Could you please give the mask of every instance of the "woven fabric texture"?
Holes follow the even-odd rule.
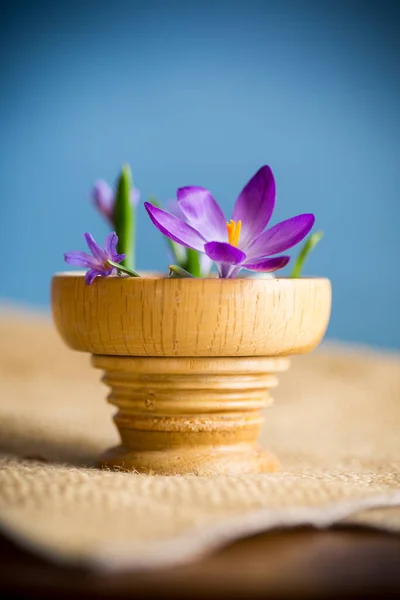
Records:
[[[307,524],[325,527],[337,522],[354,523],[400,532],[400,356],[330,344],[307,356],[293,358],[290,370],[280,376],[280,385],[274,392],[275,404],[266,410],[266,420],[261,442],[278,456],[283,470],[276,474],[213,478],[148,476],[97,470],[93,465],[100,454],[119,440],[112,421],[113,408],[106,403],[107,390],[100,381],[99,372],[92,368],[88,356],[70,351],[64,346],[47,318],[3,309],[0,320],[0,529],[23,545],[55,561],[86,565],[98,569],[148,568],[191,560],[234,539],[274,527]]]

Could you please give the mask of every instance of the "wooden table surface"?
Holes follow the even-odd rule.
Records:
[[[165,570],[107,575],[93,574],[81,569],[69,569],[53,565],[22,550],[8,540],[0,537],[0,591],[9,597],[91,599],[98,598],[117,599],[158,597],[191,598],[283,598],[375,598],[400,597],[400,536],[369,530],[350,528],[337,528],[321,532],[310,528],[300,528],[292,531],[275,531],[240,541],[196,563]]]

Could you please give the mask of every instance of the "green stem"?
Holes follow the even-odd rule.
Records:
[[[319,242],[323,236],[323,232],[319,231],[310,235],[302,247],[295,261],[292,271],[290,275],[291,278],[296,278],[300,277],[302,271],[306,260],[309,254],[312,250]]]
[[[199,252],[193,249],[187,248],[186,251],[186,256],[185,269],[195,277],[201,277],[201,271],[200,256]]]
[[[122,265],[123,264],[116,263],[110,260],[106,261],[113,267],[115,267],[118,271],[126,274],[132,277],[140,277],[140,275],[136,272]]]
[[[126,164],[122,169],[121,174],[118,180],[117,191],[114,214],[115,230],[118,237],[118,245],[117,247],[118,253],[127,255],[125,259],[121,264],[132,270],[135,268],[135,211],[132,205],[131,200],[132,179],[131,174],[130,167]]]

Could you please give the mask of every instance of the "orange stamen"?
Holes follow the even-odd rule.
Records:
[[[239,243],[242,224],[241,220],[237,221],[231,220],[231,221],[226,223],[226,225],[228,236],[228,243],[236,247],[237,247]]]

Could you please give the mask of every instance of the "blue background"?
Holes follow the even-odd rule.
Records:
[[[50,274],[64,268],[63,251],[84,248],[82,233],[88,229],[101,240],[108,230],[89,202],[92,182],[101,176],[113,182],[123,161],[129,161],[143,199],[154,193],[161,201],[173,197],[178,186],[191,184],[209,187],[228,213],[243,185],[262,164],[270,164],[277,178],[278,200],[273,222],[312,210],[326,236],[307,264],[306,273],[331,277],[335,294],[329,337],[400,348],[399,303],[400,82],[399,78],[400,32],[400,2],[322,2],[292,1],[168,2],[77,1],[39,2],[2,2],[0,60],[0,228],[2,252],[0,298],[48,307]],[[142,205],[139,216],[139,268],[163,270],[167,262],[163,239],[149,222]]]

